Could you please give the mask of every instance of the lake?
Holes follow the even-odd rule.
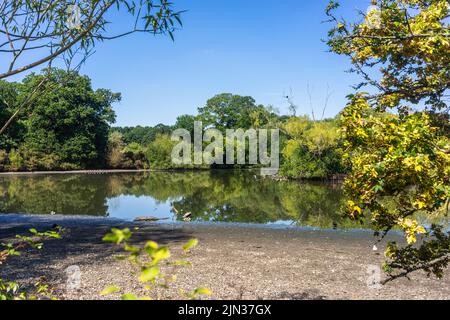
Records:
[[[183,222],[183,215],[191,211],[191,222],[217,222],[304,226],[323,228],[342,228],[355,227],[354,223],[344,220],[339,213],[343,196],[340,185],[286,181],[277,181],[262,177],[252,171],[222,171],[183,172],[155,172],[92,174],[64,174],[10,175],[0,176],[0,213],[13,213],[48,214],[104,216],[130,220],[140,216],[148,216],[175,221]]]

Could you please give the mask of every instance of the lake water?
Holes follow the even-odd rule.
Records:
[[[206,172],[152,173],[70,174],[20,175],[0,176],[0,213],[13,213],[50,214],[103,216],[130,220],[142,216],[148,216],[175,221],[183,222],[183,214],[192,212],[191,222],[220,222],[307,226],[322,228],[341,228],[356,227],[353,223],[343,220],[339,212],[341,203],[343,197],[341,187],[336,185],[287,181],[274,181],[248,171],[204,171]]]

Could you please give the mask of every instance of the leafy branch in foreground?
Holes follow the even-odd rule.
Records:
[[[122,247],[124,251],[129,255],[126,256],[120,255],[116,259],[123,260],[127,259],[135,267],[139,270],[137,280],[143,285],[143,289],[149,292],[157,288],[170,289],[170,283],[176,280],[176,276],[164,274],[161,270],[162,263],[165,262],[165,265],[173,270],[177,267],[182,266],[191,266],[191,262],[184,260],[169,261],[171,254],[169,248],[165,246],[159,246],[155,241],[148,241],[144,246],[140,247],[129,244],[132,234],[129,228],[121,229],[113,228],[110,233],[104,236],[103,240],[107,242],[111,242]],[[180,290],[181,297],[189,299],[196,299],[203,295],[211,295],[211,291],[206,288],[197,288],[190,292]],[[141,300],[162,299],[158,294],[156,297],[146,296],[140,297],[132,293],[121,293],[121,300]],[[182,248],[185,254],[189,254],[192,249],[198,245],[198,239],[190,239]],[[109,295],[121,292],[121,288],[115,286],[111,286],[104,289],[100,295]]]
[[[362,76],[363,80],[356,88],[358,90],[363,87],[370,86],[377,90],[371,97],[375,105],[381,110],[388,108],[397,107],[404,101],[414,104],[422,103],[434,110],[448,109],[448,90],[450,83],[450,73],[448,69],[450,62],[450,41],[449,6],[448,0],[419,1],[415,0],[378,0],[373,2],[372,9],[367,12],[359,12],[359,21],[353,24],[338,17],[336,11],[340,6],[338,2],[331,0],[326,12],[330,22],[334,24],[333,28],[329,31],[329,39],[328,44],[331,50],[338,54],[348,56],[354,67],[350,70]]]
[[[424,270],[429,276],[433,274],[442,279],[445,270],[448,266],[450,259],[450,233],[444,233],[441,227],[433,225],[430,232],[425,236],[429,239],[423,241],[420,247],[414,247],[411,245],[400,249],[395,243],[389,243],[385,255],[390,259],[384,265],[384,270],[388,273],[389,277],[382,283],[385,284],[401,277],[407,277],[411,273],[418,270]]]
[[[18,241],[14,243],[1,243],[0,248],[4,248],[0,252],[0,265],[4,265],[10,257],[22,255],[22,250],[29,248],[33,248],[39,250],[43,249],[43,241],[50,239],[61,239],[61,233],[65,230],[57,226],[56,230],[52,230],[43,232],[40,232],[33,228],[29,230],[32,234],[32,236],[16,235]],[[4,280],[5,279],[0,278],[0,300],[23,300],[28,299],[32,300],[41,299],[55,299],[52,295],[49,286],[45,283],[45,279],[43,278],[34,284],[35,292],[26,292],[22,291],[18,283]]]
[[[82,0],[66,1],[44,0],[16,0],[12,1],[3,1],[0,5],[0,54],[6,62],[7,69],[0,73],[0,80],[52,61],[60,56],[69,67],[76,56],[81,64],[89,57],[98,42],[115,39],[136,33],[167,34],[172,38],[177,26],[181,25],[180,12],[176,12],[173,8],[173,3],[167,0],[140,0],[136,1],[124,0]],[[108,32],[109,26],[112,22],[112,17],[118,17],[112,14],[113,9],[127,13],[129,20],[128,27],[113,34]]]
[[[391,276],[396,269],[401,271],[393,277],[398,278],[406,270],[407,274],[420,269],[431,270],[436,276],[442,276],[442,266],[446,266],[448,261],[448,240],[436,225],[433,232],[428,231],[415,220],[414,216],[419,213],[431,215],[447,216],[448,210],[447,205],[450,194],[449,178],[450,170],[450,157],[445,151],[448,147],[448,140],[438,134],[438,129],[431,125],[429,116],[425,113],[415,113],[401,118],[397,115],[374,113],[362,94],[351,97],[351,101],[342,114],[342,131],[344,136],[346,149],[346,159],[351,163],[352,169],[345,182],[344,189],[347,197],[346,212],[352,219],[362,220],[369,216],[377,235],[381,233],[385,235],[394,228],[402,229],[409,247],[400,249],[393,242],[388,246],[386,254],[392,261],[386,265]],[[432,240],[425,242],[416,250],[412,245],[416,243],[418,234],[423,234]],[[434,259],[443,257],[438,262]]]
[[[352,64],[352,70],[364,79],[355,87],[356,93],[349,96],[349,102],[341,114],[342,133],[346,149],[345,155],[351,170],[344,187],[347,198],[346,214],[356,220],[370,219],[377,235],[386,235],[392,228],[404,231],[407,247],[400,248],[394,243],[389,243],[386,254],[389,259],[384,267],[390,277],[385,283],[420,269],[441,278],[448,263],[448,236],[441,232],[444,228],[436,225],[429,231],[416,220],[418,214],[447,217],[450,194],[450,134],[449,130],[450,48],[449,0],[418,1],[414,0],[374,0],[366,13],[360,11],[358,23],[350,23],[338,17],[336,11],[340,7],[337,2],[331,1],[326,12],[333,27],[330,31],[328,45],[334,53],[347,56]],[[425,239],[422,243],[417,243],[417,234],[422,234]],[[359,91],[364,87],[368,87],[370,94]]]

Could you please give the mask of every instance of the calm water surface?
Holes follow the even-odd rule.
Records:
[[[355,227],[352,223],[341,218],[339,210],[342,199],[342,191],[340,187],[327,184],[322,184],[286,181],[278,182],[260,177],[251,172],[212,171],[205,172],[155,173],[73,174],[64,174],[0,176],[0,213],[11,213],[49,214],[53,212],[66,215],[86,215],[112,217],[131,220],[139,216],[149,216],[183,222],[182,213],[192,212],[192,222],[220,222],[274,224],[328,228],[338,228]]]

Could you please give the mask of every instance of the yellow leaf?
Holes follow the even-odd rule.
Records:
[[[190,240],[183,246],[183,250],[186,252],[191,250],[193,248],[197,246],[199,241],[196,239],[192,239]]]
[[[194,294],[199,295],[208,295],[208,296],[212,295],[212,291],[210,289],[206,288],[198,288],[194,290]]]
[[[139,277],[139,281],[142,282],[146,282],[153,281],[160,273],[160,269],[156,267],[151,267],[153,268],[148,268],[143,270],[140,275]]]
[[[109,286],[111,287],[108,287],[103,290],[102,290],[100,294],[103,296],[112,294],[117,292],[120,291],[120,288],[113,286]]]

